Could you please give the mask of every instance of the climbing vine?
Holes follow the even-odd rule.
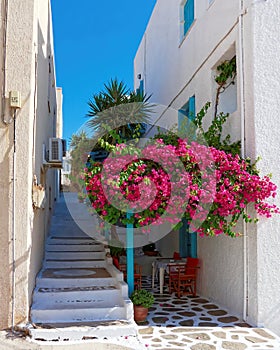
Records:
[[[217,71],[220,73],[215,77],[215,81],[218,85],[216,92],[215,104],[214,108],[214,118],[216,118],[218,113],[218,108],[220,95],[231,85],[235,84],[236,70],[236,56],[235,56],[230,60],[226,60],[220,64],[217,68]]]
[[[194,125],[198,129],[196,133],[198,138],[200,138],[201,143],[204,139],[208,145],[224,151],[233,155],[240,154],[241,148],[241,141],[231,142],[231,138],[229,134],[222,140],[222,135],[223,127],[230,115],[229,113],[218,113],[218,108],[220,96],[230,85],[234,84],[235,79],[236,75],[236,57],[234,56],[231,60],[227,60],[221,63],[217,68],[219,74],[215,77],[215,81],[218,85],[215,96],[214,113],[214,117],[212,123],[206,131],[204,130],[202,125],[203,119],[207,113],[212,103],[207,102],[203,108],[198,112],[193,121]]]

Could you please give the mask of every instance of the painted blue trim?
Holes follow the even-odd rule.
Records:
[[[127,281],[129,294],[130,296],[134,289],[134,235],[133,224],[128,223],[127,225],[126,232],[126,244],[127,250],[126,248],[127,254]],[[132,214],[131,212],[127,212],[127,219],[131,218]]]
[[[193,96],[189,98],[188,105],[188,115],[187,113],[189,120],[193,121],[195,118],[196,113],[195,104],[195,96]]]
[[[182,221],[183,224],[179,231],[179,252],[182,257],[187,257],[187,256],[197,258],[197,232],[189,232],[189,225],[185,218]],[[191,121],[194,120],[196,114],[195,101],[195,95],[191,96],[188,101],[178,112],[178,131],[180,131],[180,136],[187,130],[189,126]],[[194,138],[195,140],[195,135]]]
[[[195,232],[189,232],[189,240],[190,242],[188,256],[195,258],[197,258],[197,233]],[[195,101],[195,95],[191,97],[190,97],[188,102],[189,108],[189,110],[188,117],[190,121],[194,120],[196,114]]]
[[[139,88],[139,92],[144,95],[144,80],[140,80]]]
[[[189,226],[187,221],[184,217],[182,220],[182,224],[183,224],[179,232],[179,249],[180,255],[181,257],[185,257],[189,256],[189,250],[188,248],[190,244],[189,237]]]
[[[191,26],[194,20],[194,0],[187,0],[184,6],[184,34],[185,36]]]
[[[189,232],[190,240],[190,249],[189,256],[193,258],[197,258],[197,233],[195,232]]]

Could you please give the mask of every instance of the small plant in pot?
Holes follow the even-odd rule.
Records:
[[[134,320],[137,322],[144,322],[146,319],[148,313],[148,309],[151,307],[154,302],[154,297],[152,293],[144,289],[139,289],[133,291],[130,297],[131,300],[134,305]]]
[[[110,250],[110,254],[112,257],[113,263],[118,270],[119,268],[119,258],[121,255],[125,255],[126,251],[124,247],[123,248],[123,243],[120,241],[115,240],[111,240],[108,246]]]

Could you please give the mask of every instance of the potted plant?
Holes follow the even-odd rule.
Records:
[[[133,291],[130,297],[131,300],[134,305],[134,320],[137,322],[141,322],[145,321],[148,313],[148,309],[151,307],[154,302],[154,297],[152,293],[144,289],[138,289]]]
[[[112,258],[113,262],[113,263],[118,270],[119,268],[119,258],[121,255],[125,255],[125,249],[122,242],[117,240],[111,240],[108,246],[110,250],[110,254]]]

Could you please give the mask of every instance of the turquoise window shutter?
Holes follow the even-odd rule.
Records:
[[[188,104],[189,105],[188,118],[192,121],[194,120],[196,111],[195,108],[195,96],[191,96],[193,97],[190,97]]]
[[[140,80],[138,88],[136,90],[136,94],[139,94],[144,95],[144,80]]]
[[[144,81],[142,80],[140,80],[139,91],[140,93],[144,95]]]
[[[188,133],[188,129],[190,125],[190,121],[194,120],[196,111],[195,106],[195,96],[191,96],[188,101],[178,112],[178,130],[179,132],[181,137],[185,137]]]
[[[184,6],[184,34],[185,36],[187,32],[192,24],[194,20],[194,0],[187,0]]]
[[[195,232],[190,232],[189,230],[189,238],[190,244],[188,252],[188,256],[195,258],[197,258],[197,233]],[[195,103],[195,96],[191,96],[189,100],[189,112],[188,117],[190,121],[194,120],[196,114]]]
[[[189,224],[184,218],[182,221],[183,224],[179,232],[179,249],[181,257],[187,257],[185,256],[196,258],[197,256],[197,233],[189,231]],[[190,97],[187,103],[179,110],[178,117],[178,131],[180,131],[180,136],[184,134],[185,130],[187,134],[187,131],[190,126],[190,122],[194,119],[196,114],[195,101],[195,95]],[[194,138],[195,140],[195,135]]]

